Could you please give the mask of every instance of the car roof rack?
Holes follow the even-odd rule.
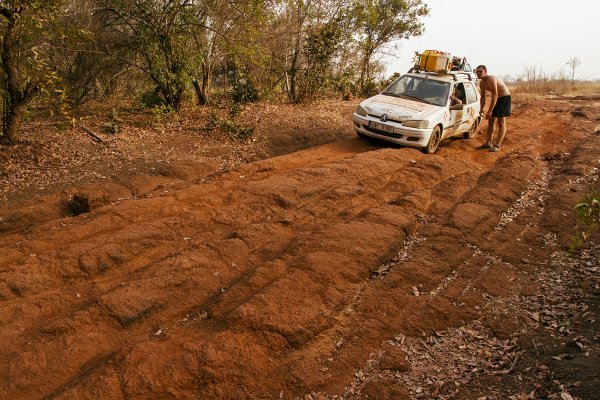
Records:
[[[415,65],[408,70],[408,73],[423,73],[430,74],[447,75],[448,71],[444,69],[436,70],[422,69],[417,65]]]
[[[448,73],[453,75],[454,77],[455,75],[455,80],[457,80],[456,77],[456,75],[465,75],[471,82],[473,79],[471,73],[464,71],[449,71]]]
[[[408,70],[408,73],[423,73],[436,74],[440,76],[448,75],[452,77],[454,81],[458,81],[457,75],[465,75],[471,82],[473,79],[472,74],[468,72],[464,71],[456,71],[441,69],[437,71],[420,69],[416,64]]]

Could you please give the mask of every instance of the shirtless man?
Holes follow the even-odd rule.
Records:
[[[491,102],[485,117],[488,121],[487,138],[486,142],[477,149],[488,149],[492,152],[500,151],[500,147],[506,132],[505,117],[510,116],[511,110],[511,96],[509,90],[502,80],[487,74],[487,68],[483,65],[479,65],[475,71],[480,81],[481,101],[480,99],[481,113],[483,113],[486,100],[486,91],[491,92]],[[498,125],[498,132],[496,144],[492,144],[492,141],[496,120]]]

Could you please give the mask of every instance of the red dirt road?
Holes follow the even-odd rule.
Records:
[[[34,221],[26,206],[2,211],[0,245],[0,399],[134,398],[223,399],[293,399],[313,393],[324,398],[364,398],[379,392],[382,398],[410,398],[409,388],[389,379],[363,379],[360,375],[370,361],[401,374],[411,372],[404,352],[389,343],[399,337],[414,338],[481,320],[498,336],[511,329],[511,315],[495,320],[486,306],[497,299],[536,294],[536,275],[558,249],[564,249],[575,230],[574,204],[581,198],[585,185],[599,187],[600,136],[593,133],[600,114],[600,105],[534,100],[517,104],[502,152],[475,151],[483,139],[445,141],[433,156],[408,148],[397,148],[353,138],[250,164],[225,174],[203,173],[191,181],[175,181],[161,176],[146,183],[151,190],[137,198],[113,202],[76,217]],[[116,200],[123,188],[104,186],[91,188]],[[572,113],[577,106],[585,116]]]

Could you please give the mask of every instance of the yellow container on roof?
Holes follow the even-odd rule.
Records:
[[[450,70],[452,62],[453,56],[449,53],[436,50],[425,50],[419,57],[419,67],[421,70],[432,71],[446,70]]]

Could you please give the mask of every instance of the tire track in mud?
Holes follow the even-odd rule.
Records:
[[[548,183],[552,179],[548,175],[546,168],[543,168],[541,173],[539,173],[539,177],[537,181],[524,185],[529,181],[526,178],[522,183],[521,188],[527,189],[520,195],[522,196],[516,198],[517,192],[515,192],[514,202],[511,204],[506,203],[505,208],[507,210],[503,215],[512,214],[513,217],[518,217],[523,207],[523,202],[530,198],[535,197],[539,192],[544,191]],[[484,246],[492,253],[484,253],[474,245],[469,246],[474,249],[474,253],[466,252],[462,260],[468,260],[464,263],[469,264],[469,260],[475,256],[482,257],[486,263],[476,270],[478,275],[487,269],[492,265],[504,265],[510,268],[515,269],[515,268],[510,262],[506,262],[496,256],[491,256],[496,251],[488,245]],[[493,235],[498,233],[499,229],[492,229],[501,226],[501,222],[507,223],[505,216],[504,218],[499,218],[499,221],[497,225],[489,224],[487,231],[491,235],[484,239],[488,242]],[[427,236],[419,236],[420,244],[413,249],[413,253],[418,252],[422,250],[428,246]],[[339,386],[338,387],[331,385],[314,385],[313,388],[316,393],[318,388],[327,388],[324,392],[333,392],[340,391]],[[590,149],[594,149],[598,144],[591,143],[585,146],[586,150],[578,150],[578,153],[586,152],[590,152]],[[444,280],[440,285],[443,289],[451,281],[456,279],[457,275],[453,270],[450,279],[444,286]],[[460,294],[463,295],[470,289],[470,284],[467,282],[463,289],[461,290]],[[534,174],[538,175],[537,166],[540,163],[534,163],[531,169]],[[328,382],[334,381],[344,378],[330,376]],[[590,153],[579,158],[589,161],[590,159]],[[483,292],[482,296],[484,300],[491,298],[487,293]],[[594,162],[592,162],[590,167],[592,174],[595,170],[593,166]],[[406,292],[410,293],[410,287],[408,284],[405,289]],[[369,349],[369,346],[364,344],[360,345],[365,349]],[[360,322],[354,321],[353,326],[359,326]],[[334,369],[330,365],[327,365],[326,370]],[[363,337],[369,335],[365,332],[361,332]],[[469,201],[469,196],[467,193],[465,201]],[[385,392],[384,388],[381,386],[381,393]],[[403,259],[411,256],[404,255]],[[439,285],[436,294],[440,291]],[[430,326],[429,329],[434,329],[435,327]],[[578,180],[583,179],[583,177],[579,177]],[[417,334],[417,332],[412,332],[412,334]],[[555,165],[552,169],[556,169]],[[494,173],[494,171],[490,171],[490,173]],[[419,229],[420,234],[423,233]],[[507,240],[503,238],[501,241]],[[494,296],[498,296],[497,292]],[[361,367],[357,366],[357,370]],[[476,305],[475,308],[480,307]],[[406,297],[409,298],[410,294]],[[583,164],[587,164],[584,161]],[[458,239],[457,241],[457,247],[458,245]],[[484,241],[482,244],[486,244]],[[361,337],[361,334],[357,335]],[[519,170],[518,166],[516,169]],[[359,372],[353,371],[357,373]]]
[[[478,274],[483,274],[490,268],[502,267],[513,271],[513,276],[533,273],[527,265],[537,259],[537,266],[543,266],[554,254],[555,241],[547,242],[551,249],[545,251],[537,249],[538,255],[525,260],[514,260],[514,256],[506,260],[506,250],[491,247],[488,242],[505,243],[510,246],[523,240],[529,247],[539,237],[531,237],[529,227],[535,224],[543,224],[549,211],[554,213],[552,201],[562,191],[595,183],[599,180],[600,160],[596,150],[600,144],[600,140],[593,139],[591,143],[579,146],[566,161],[546,162],[541,168],[538,179],[530,183],[520,197],[515,200],[502,215],[498,224],[481,243],[486,249],[468,242],[467,247],[472,251],[466,253],[462,263],[433,291],[425,292],[425,296],[448,296],[449,286],[463,278],[461,296],[449,294],[455,298],[464,296],[468,290],[472,290],[477,277],[464,270],[477,259],[481,259],[481,266],[477,269]],[[453,398],[457,391],[453,384],[457,378],[451,374],[441,372],[433,381],[429,375],[419,375],[428,370],[410,360],[417,358],[404,343],[406,331],[399,329],[394,333],[390,330],[388,338],[382,341],[379,346],[373,349],[363,364],[357,368],[340,396],[335,395],[330,398],[355,399],[364,398],[365,392],[374,393],[392,398]],[[468,305],[479,312],[473,319],[480,335],[489,335],[490,326],[485,326],[485,315],[482,310],[502,298],[517,298],[535,293],[521,285],[503,294],[481,292],[482,302]],[[412,248],[412,254],[404,254],[400,263],[389,266],[389,271],[393,271],[412,258],[423,247],[427,247],[427,237],[420,237],[417,246]],[[451,341],[453,336],[474,328],[468,320],[461,320],[459,329],[444,329],[444,340]],[[470,371],[471,367],[462,365],[457,358],[451,366],[445,366],[458,371]],[[413,361],[422,362],[436,356],[436,344],[424,347],[431,357]],[[411,343],[422,351],[419,341],[425,341],[428,336]],[[568,179],[568,173],[578,171],[574,180]],[[434,327],[426,334],[438,335]],[[524,261],[526,266],[518,266],[516,261]],[[493,329],[498,327],[492,326],[492,337],[496,340]],[[480,346],[486,346],[490,342],[485,342]],[[487,328],[488,333],[480,333]]]
[[[156,266],[169,261],[174,258],[178,258],[176,254],[180,254],[180,256],[185,256],[186,250],[181,248],[179,248],[174,251],[170,251],[162,257],[162,262],[159,260],[149,263],[150,262],[142,262],[130,259],[131,255],[125,251],[121,251],[122,257],[128,259],[134,266],[133,268],[127,267],[127,263],[123,264],[123,268],[120,272],[117,268],[117,275],[112,275],[107,277],[103,277],[99,279],[93,278],[93,284],[94,288],[105,288],[93,296],[98,300],[94,301],[88,301],[88,305],[90,308],[98,310],[101,314],[93,314],[96,316],[88,318],[89,321],[102,320],[102,309],[105,309],[104,313],[110,315],[118,321],[123,328],[127,328],[133,335],[140,335],[141,331],[147,331],[148,322],[156,321],[157,319],[164,318],[169,319],[169,316],[164,314],[155,317],[150,314],[155,310],[159,310],[150,301],[150,305],[146,304],[147,307],[140,309],[137,313],[130,316],[119,314],[120,313],[115,314],[115,309],[106,309],[106,308],[107,302],[101,299],[115,296],[115,292],[122,291],[126,291],[129,285],[128,282],[141,282],[144,278],[144,273],[151,269],[156,269]],[[293,238],[293,240],[300,243],[296,245],[301,247],[304,240],[309,242],[308,246],[313,247],[316,245],[309,243],[315,240],[312,236],[314,236],[314,232],[310,231],[316,223],[310,223],[311,219],[315,219],[314,215],[318,215],[321,210],[334,209],[339,211],[340,200],[339,196],[333,199],[329,198],[331,193],[342,186],[336,183],[325,190],[321,190],[319,194],[313,195],[309,198],[305,198],[302,204],[297,207],[304,217],[306,221],[299,224],[298,229],[302,230],[305,226],[309,229],[305,239],[302,238],[302,234],[300,233],[297,238]],[[395,165],[396,163],[394,159],[392,159],[387,171],[381,171],[381,167],[376,167],[366,164],[372,164],[371,160],[367,158],[365,166],[371,168],[371,171],[367,171],[368,173],[366,177],[359,181],[359,187],[362,181],[367,181],[370,179],[368,175],[371,174],[383,175],[398,174],[404,166],[402,165]],[[254,298],[267,288],[269,287],[264,285],[259,289],[252,292],[241,301],[238,299],[234,305],[230,307],[233,311],[245,303],[250,299]],[[341,173],[345,170],[347,175],[351,174],[353,179],[355,174],[347,165],[334,163],[331,168]],[[36,332],[45,329],[41,323],[42,327],[30,329],[27,336],[22,339],[25,340],[29,340],[28,338],[37,336]],[[125,346],[130,346],[140,339],[133,339],[133,342],[123,337],[119,340],[125,344]],[[321,177],[327,175],[329,171],[325,170],[315,175],[315,182],[321,179]],[[143,327],[137,327],[133,325],[141,318],[145,318],[146,322]],[[196,306],[185,303],[183,309],[187,311],[191,308],[197,307],[197,304],[203,304],[201,303],[195,302]],[[378,187],[385,186],[391,180],[387,178],[381,180]],[[325,234],[325,237],[331,237],[333,232],[323,229],[320,234]],[[110,229],[105,227],[104,230],[107,231],[118,232],[118,230],[113,227],[119,223],[113,225]],[[293,342],[299,340],[293,336],[288,336],[287,342]],[[312,204],[321,204],[318,211],[311,209]],[[220,299],[224,296],[220,296],[220,298],[214,298],[210,301],[217,303],[223,303]],[[178,309],[172,312],[171,319],[177,315],[180,311]],[[332,220],[338,220],[343,224],[347,219],[341,218],[339,219],[335,218]],[[248,276],[254,272],[251,268],[245,272]],[[80,329],[86,330],[85,325],[78,325],[77,329],[82,330]],[[91,236],[84,235],[80,240],[88,240]],[[138,222],[144,224],[145,222],[136,217],[136,218],[126,218],[130,220],[137,218]],[[54,329],[53,331],[60,337],[60,329]],[[118,210],[120,214],[126,213],[121,206]],[[162,218],[169,218],[164,211],[160,216]],[[107,286],[112,283],[118,283],[117,287],[109,287]],[[235,284],[231,283],[224,285],[231,289]],[[93,351],[91,357],[98,357],[97,351]],[[56,292],[57,296],[57,304],[60,300],[60,292]],[[371,196],[371,192],[365,191],[364,196]],[[169,229],[169,236],[173,237],[172,229]],[[144,252],[142,251],[138,257],[144,258]],[[339,308],[344,307],[344,302],[342,301],[338,307]],[[145,240],[144,234],[137,241]],[[286,248],[290,246],[288,243],[280,247]],[[166,241],[165,245],[170,241],[166,238],[160,238]],[[40,350],[45,347],[43,343],[39,346]],[[160,229],[160,227],[153,223],[155,229]],[[68,319],[68,317],[63,317],[59,316],[58,319]],[[326,205],[327,202],[336,203],[332,205]],[[81,307],[81,305],[76,306],[78,312]],[[200,307],[203,309],[209,308],[204,305]],[[348,217],[352,218],[354,216],[348,213]],[[44,296],[48,296],[48,292],[41,295]],[[366,269],[365,274],[371,273]],[[44,300],[47,301],[51,300],[46,297]],[[311,336],[318,332],[318,330],[311,334]],[[139,205],[135,205],[134,208],[139,208]],[[238,279],[237,282],[243,281],[243,279]],[[229,315],[231,312],[224,314],[224,316]],[[329,325],[325,323],[324,328],[325,328]],[[216,290],[210,290],[207,292],[213,292]],[[64,315],[64,311],[62,311],[60,315]],[[112,348],[111,346],[107,346],[104,348]],[[274,327],[269,328],[277,331]],[[76,312],[72,310],[71,315]],[[435,179],[435,174],[433,174],[433,178]],[[33,299],[31,300],[34,302],[37,300]],[[280,276],[285,275],[283,272]],[[122,231],[126,231],[126,229],[122,229]],[[164,243],[161,247],[165,247]],[[81,292],[85,292],[84,290],[80,290]],[[52,320],[56,318],[48,318]],[[86,329],[90,330],[93,328],[88,328]],[[301,342],[297,342],[296,346]],[[64,358],[61,362],[65,362]],[[135,308],[140,308],[134,305]],[[346,182],[341,185],[347,184]],[[387,244],[383,249],[388,246]],[[51,365],[47,366],[52,368]],[[372,169],[378,169],[375,171]],[[73,227],[74,229],[79,227]],[[90,323],[88,326],[92,326]],[[344,202],[342,198],[342,203]]]
[[[423,293],[433,290],[474,252],[465,246],[471,242],[488,251],[484,234],[492,231],[535,174],[536,150],[532,143],[514,154],[476,158],[462,141],[443,147],[440,155],[426,157],[411,149],[385,149],[363,152],[354,144],[330,145],[289,156],[268,160],[156,198],[127,202],[95,212],[59,233],[38,228],[12,249],[11,263],[25,258],[32,249],[60,247],[43,257],[51,282],[65,288],[47,290],[40,284],[0,303],[0,311],[14,313],[3,339],[16,339],[14,349],[0,348],[0,358],[11,364],[0,376],[5,396],[75,395],[79,397],[161,397],[169,393],[178,397],[233,398],[277,397],[282,390],[286,398],[311,390],[341,394],[356,369],[385,338],[400,331],[417,336],[422,329],[456,325],[477,315],[456,302],[468,294],[470,304],[481,304],[486,299],[466,288],[459,276],[433,301],[412,294],[413,285]],[[413,232],[428,240],[415,244],[415,257],[390,269],[383,279],[370,279],[380,265],[397,254],[404,240]],[[114,254],[123,260],[93,277],[78,272],[80,256],[96,247],[101,248],[99,260]],[[117,357],[81,376],[84,364],[116,351]],[[467,264],[468,276],[479,276],[484,259]],[[0,268],[2,278],[13,279],[3,263]],[[164,256],[155,261],[153,249]],[[32,311],[45,300],[42,311]],[[36,333],[46,329],[43,341]],[[67,391],[58,389],[71,382]],[[30,367],[27,375],[20,365]],[[74,293],[83,293],[81,301]],[[93,382],[105,382],[104,388]]]
[[[327,192],[322,195],[325,197],[327,197]],[[243,300],[245,301],[240,302],[240,304],[242,304],[247,300]],[[238,304],[234,307],[238,307],[240,305]],[[335,188],[334,189],[335,191]]]
[[[455,225],[446,226],[452,219],[452,214],[461,203],[453,207],[448,207],[445,213],[436,212],[434,222],[419,226],[416,232],[419,238],[411,253],[420,255],[418,259],[404,254],[402,267],[392,266],[384,278],[371,281],[363,291],[361,297],[355,300],[356,304],[352,313],[346,314],[342,326],[337,327],[337,337],[324,337],[323,340],[332,343],[347,343],[348,350],[336,348],[328,355],[321,358],[332,361],[324,363],[313,359],[313,365],[302,364],[299,360],[293,360],[289,368],[298,364],[298,374],[316,364],[319,370],[324,368],[328,371],[344,371],[337,375],[331,372],[325,382],[318,381],[307,383],[313,390],[328,393],[343,392],[343,383],[352,381],[355,370],[341,369],[339,365],[353,365],[359,370],[365,355],[375,350],[381,341],[385,340],[386,335],[396,334],[398,330],[398,320],[413,326],[403,332],[410,335],[419,335],[422,329],[441,329],[445,324],[472,317],[446,297],[442,297],[438,300],[428,301],[426,296],[414,296],[413,287],[417,287],[420,292],[427,293],[448,275],[452,274],[455,265],[471,257],[471,253],[464,250],[464,235]],[[486,174],[493,174],[498,170],[502,171],[506,165],[513,165],[522,172],[506,177],[516,186],[525,187],[529,178],[527,172],[535,173],[535,164],[527,157],[523,159],[517,156],[499,160],[490,172],[483,173],[479,180],[485,183],[489,181]],[[474,199],[482,198],[481,193],[493,192],[494,188],[487,185],[475,185],[464,193],[456,195],[465,204],[473,204]],[[440,244],[450,253],[444,258],[451,260],[439,260],[439,249]],[[456,314],[449,322],[444,315],[451,313]],[[382,298],[384,293],[394,294],[389,298]],[[492,230],[496,223],[488,224],[488,230]],[[515,166],[515,160],[521,160],[521,164]],[[421,316],[419,320],[414,319],[415,314]],[[424,260],[429,260],[428,264],[422,265]],[[436,321],[437,317],[447,321]],[[415,308],[414,312],[410,310],[411,306]],[[433,195],[439,198],[439,194]]]
[[[104,231],[114,236],[116,229],[118,233],[118,228],[116,223],[110,224],[106,226],[106,221],[102,221],[103,229],[97,230],[93,230],[87,235],[83,236],[79,235],[77,242],[85,242],[91,239],[95,239],[99,242],[106,242],[110,243],[105,247],[110,247],[112,243],[108,239],[108,234],[106,235],[107,239],[98,236]],[[155,239],[151,237],[146,232],[142,235],[137,235],[140,237],[135,237],[126,239],[130,241],[140,242],[144,240],[159,240],[160,234],[158,234],[158,231],[165,228],[170,230],[172,233],[176,233],[174,229],[167,226],[158,225],[153,222],[153,228],[155,228],[157,232],[157,238]],[[122,207],[114,210],[114,212],[107,213],[108,215],[101,216],[97,218],[110,218],[110,215],[116,215],[123,216],[123,221],[127,221],[126,212],[121,211]],[[126,256],[131,264],[140,264],[140,262],[136,262],[136,260],[131,258],[136,255],[131,253],[126,255]],[[60,247],[62,242],[67,242],[69,247],[72,244],[63,239],[58,239],[54,245],[49,247]],[[182,250],[176,249],[166,256],[162,256],[158,255],[159,259],[162,257],[164,259],[173,255],[177,254]],[[144,257],[152,258],[156,262],[156,255],[152,255],[151,257],[148,257],[148,251],[144,248],[145,252],[139,252],[143,255],[140,257]],[[20,252],[25,253],[33,253],[37,251],[32,248],[26,248]],[[133,223],[134,222],[140,223],[144,223],[144,221],[139,219],[136,221],[131,220],[127,222]],[[135,270],[135,268],[125,268],[127,274]],[[147,220],[152,221],[156,220],[157,215],[153,215]],[[127,229],[127,225],[121,224],[124,227],[120,230],[124,233]],[[169,215],[165,214],[164,217],[165,219],[173,216],[176,213]],[[132,213],[132,208],[138,208],[137,204],[136,206],[130,208],[128,212]],[[150,261],[145,263],[141,262],[142,265],[148,264]],[[73,230],[78,230],[75,225]],[[70,233],[68,233],[64,236],[70,236]],[[79,222],[85,222],[80,219]],[[101,263],[106,260],[100,260]],[[13,238],[9,238],[8,242]],[[172,237],[171,242],[174,240]],[[160,247],[166,247],[164,246],[157,246]],[[216,192],[219,189],[215,189]],[[87,218],[84,215],[83,218]],[[81,253],[88,251],[86,250]],[[55,229],[56,227],[51,228]],[[39,229],[42,230],[43,228]]]

